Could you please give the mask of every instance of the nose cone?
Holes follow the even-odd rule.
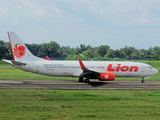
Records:
[[[154,74],[157,74],[158,72],[157,68],[156,70],[155,68],[153,71]]]

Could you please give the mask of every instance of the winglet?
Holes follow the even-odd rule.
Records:
[[[50,60],[48,56],[47,55],[46,58],[49,62]]]
[[[80,58],[78,58],[82,71],[83,70],[87,69],[82,62]]]

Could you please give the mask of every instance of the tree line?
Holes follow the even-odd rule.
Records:
[[[109,45],[103,45],[95,47],[93,47],[90,45],[81,44],[75,48],[71,48],[70,46],[60,46],[57,42],[53,41],[52,41],[48,43],[36,44],[25,44],[27,48],[31,51],[31,53],[38,57],[45,58],[46,54],[51,60],[77,60],[77,58],[81,58],[83,60],[109,60],[107,61],[113,60],[117,61],[118,60],[160,60],[160,48],[159,46],[151,47],[148,49],[138,49],[133,46],[126,46],[122,48],[114,50],[115,49],[111,49]],[[8,43],[2,40],[0,40],[0,59],[13,59],[9,41]]]

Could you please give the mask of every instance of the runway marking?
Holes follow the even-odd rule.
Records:
[[[0,84],[23,84],[23,82],[19,81],[15,81],[5,80],[0,80]]]
[[[77,85],[77,83],[29,83],[32,85]],[[85,85],[89,83],[87,83],[78,83],[78,85]]]

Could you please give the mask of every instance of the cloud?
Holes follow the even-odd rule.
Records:
[[[149,23],[147,22],[149,21],[145,18],[141,17],[140,19],[139,17],[139,22],[143,24]]]
[[[22,0],[22,3],[26,6],[28,6],[30,3],[30,1],[26,0]]]
[[[22,2],[25,6],[29,6],[31,8],[35,10],[35,14],[39,16],[43,16],[45,14],[45,10],[38,6],[37,5],[38,3],[38,2],[34,3],[36,2],[32,2],[28,0],[22,0]],[[36,3],[37,3],[37,4],[36,5]],[[39,4],[40,4],[41,3],[39,3]],[[41,5],[42,7],[42,4]],[[37,7],[36,7],[36,6],[37,6]]]
[[[19,9],[23,7],[21,6],[16,7]]]
[[[36,3],[35,2],[31,2],[28,0],[22,0],[22,3],[26,6],[30,6],[32,9],[36,7]]]
[[[1,8],[0,9],[0,14],[8,14],[9,12],[9,8],[3,8],[5,9]]]
[[[153,14],[151,10],[159,8],[160,4],[160,1],[158,0],[151,0],[153,1],[147,0],[140,0],[142,1],[134,0],[95,0],[77,1],[73,0],[69,0],[67,1],[63,0],[64,3],[69,5],[70,8],[75,11],[83,11],[87,12],[91,15],[95,16],[96,18],[104,20],[109,23],[115,26],[131,26],[140,25],[145,23],[146,25],[155,24],[154,20],[157,18],[154,18],[152,14]]]
[[[20,21],[16,20],[18,21],[15,21],[16,24],[20,23]]]
[[[3,0],[0,0],[0,5],[3,5],[4,4]]]
[[[159,44],[159,37],[160,29],[155,29],[160,26],[160,1],[158,0],[120,0],[56,0],[49,1],[41,0],[33,0],[35,1],[27,0],[20,0],[23,2],[16,1],[4,0],[0,0],[0,23],[1,29],[4,33],[5,38],[6,36],[6,30],[12,30],[16,32],[26,43],[39,43],[48,42],[53,40],[62,45],[68,45],[72,47],[76,47],[80,44],[89,44],[93,46],[97,46],[103,44],[107,44],[116,49],[125,45],[132,45],[140,48],[153,46]],[[147,45],[145,41],[149,39],[154,41]],[[6,6],[5,7],[1,5],[1,3]],[[148,29],[151,31],[144,31]],[[1,39],[3,39],[2,34],[1,35]],[[26,36],[30,34],[29,38]],[[153,40],[157,40],[156,42]]]
[[[43,16],[45,14],[45,10],[39,7],[38,6],[35,10],[36,15]]]
[[[35,8],[36,6],[37,5],[33,2],[31,2],[30,5],[31,8]]]

